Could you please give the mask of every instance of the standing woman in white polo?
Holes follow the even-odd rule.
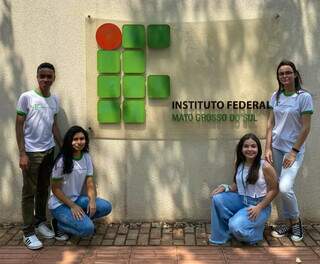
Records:
[[[277,68],[277,78],[279,86],[277,91],[273,93],[270,104],[272,108],[268,120],[266,136],[266,140],[265,159],[274,165],[279,179],[280,198],[282,203],[282,217],[287,220],[286,224],[277,226],[271,233],[273,237],[282,237],[289,234],[293,241],[299,241],[303,239],[303,230],[297,200],[293,189],[297,173],[302,164],[305,148],[305,141],[310,131],[311,119],[311,115],[313,111],[312,97],[308,92],[301,87],[302,82],[300,75],[292,61],[282,60]]]

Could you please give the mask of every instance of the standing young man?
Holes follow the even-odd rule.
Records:
[[[59,109],[58,98],[50,93],[50,89],[55,79],[55,70],[53,65],[49,63],[41,63],[37,69],[37,74],[38,88],[30,91],[24,92],[20,97],[17,104],[16,129],[16,137],[20,156],[19,163],[23,176],[22,201],[23,233],[23,240],[26,246],[30,249],[38,249],[43,246],[42,242],[36,237],[36,232],[45,238],[54,238],[54,233],[46,226],[46,208],[48,196],[48,190],[50,183],[50,176],[53,165],[54,155],[55,138],[60,148],[62,142],[56,116]]]

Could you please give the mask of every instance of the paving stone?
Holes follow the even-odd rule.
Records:
[[[151,239],[150,237],[150,240],[149,245],[153,246],[157,246],[161,244],[161,240],[159,239]]]
[[[119,234],[127,234],[129,229],[127,225],[123,224],[121,224],[117,232]]]
[[[116,237],[117,233],[116,232],[115,233],[113,229],[112,232],[107,231],[107,233],[105,235],[105,239],[114,239]]]
[[[152,228],[150,232],[150,239],[160,239],[161,237],[161,228]]]
[[[173,245],[177,246],[181,246],[185,245],[185,241],[183,240],[175,240],[174,238],[173,243]]]
[[[307,232],[312,239],[315,240],[320,240],[320,234],[316,229],[312,228],[313,229],[307,229]]]
[[[191,246],[196,244],[195,239],[195,238],[194,234],[185,234],[185,245]]]
[[[103,225],[101,224],[97,226],[96,230],[96,234],[103,234],[103,236],[106,232],[108,227],[106,226],[108,225]]]
[[[280,246],[282,245],[278,238],[275,238],[270,235],[268,235],[267,234],[266,239],[270,246]]]
[[[90,242],[90,245],[95,246],[101,245],[101,243],[103,239],[104,235],[103,234],[99,235],[101,234],[98,235],[98,234],[94,236]]]
[[[137,245],[148,245],[149,241],[149,234],[139,234],[138,238]]]
[[[127,235],[117,235],[114,241],[114,245],[117,246],[123,245],[125,244],[126,236]]]
[[[172,234],[173,232],[173,231],[172,227],[166,227],[168,228],[163,228],[162,231],[163,234]]]
[[[177,228],[173,229],[173,239],[176,240],[183,240],[184,238],[184,233],[182,228]]]
[[[162,226],[161,222],[152,222],[151,227],[154,228],[161,228]]]
[[[209,234],[211,233],[211,223],[210,225],[209,223],[205,225],[206,233]]]
[[[141,228],[149,228],[150,230],[151,226],[151,223],[142,223],[141,226]]]
[[[113,245],[114,240],[112,239],[104,239],[101,244],[103,246],[109,246]]]
[[[128,240],[136,240],[138,236],[139,232],[139,230],[129,230],[127,237]]]
[[[283,237],[279,238],[280,243],[284,246],[293,246],[293,244],[291,240],[287,237]]]
[[[197,237],[196,241],[196,245],[203,246],[208,245],[208,241],[205,239],[198,239]]]
[[[302,241],[308,246],[315,246],[318,244],[306,233],[304,233],[304,236]]]
[[[131,239],[127,239],[125,243],[125,245],[130,246],[135,246],[137,244],[137,240]]]
[[[192,226],[188,226],[184,228],[184,232],[187,234],[188,233],[194,233],[195,232],[195,228]]]

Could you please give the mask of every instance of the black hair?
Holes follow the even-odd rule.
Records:
[[[38,74],[39,70],[44,69],[42,68],[47,68],[53,70],[53,72],[55,72],[55,68],[54,67],[51,63],[45,62],[43,63],[42,63],[38,66],[37,71]]]
[[[250,184],[255,184],[258,179],[260,166],[261,157],[262,153],[262,149],[260,141],[256,135],[252,133],[248,133],[243,136],[238,143],[236,147],[236,159],[234,177],[234,182],[236,182],[236,175],[240,164],[244,164],[246,160],[245,156],[243,154],[242,149],[245,141],[249,139],[251,139],[255,141],[257,145],[258,149],[258,152],[249,170],[248,175],[246,182]]]
[[[82,151],[83,152],[89,152],[89,139],[88,132],[81,127],[79,126],[72,126],[66,133],[64,137],[63,144],[60,152],[58,156],[57,156],[55,160],[55,165],[61,156],[63,160],[63,174],[68,174],[72,172],[73,168],[73,155],[74,149],[72,145],[72,142],[75,134],[81,132],[84,134],[85,138],[85,145]]]
[[[303,92],[302,85],[302,80],[301,76],[299,72],[296,68],[295,64],[291,61],[287,60],[282,60],[279,64],[277,68],[276,73],[278,84],[278,90],[276,96],[276,102],[278,103],[281,92],[283,92],[284,88],[282,83],[280,82],[278,73],[281,66],[285,66],[283,65],[289,66],[291,67],[295,76],[295,89],[296,93],[298,93]]]

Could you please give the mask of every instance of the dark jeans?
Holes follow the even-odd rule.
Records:
[[[29,169],[23,172],[22,204],[23,230],[24,234],[27,235],[34,233],[34,227],[40,223],[46,221],[46,208],[47,204],[48,194],[50,183],[50,177],[54,159],[54,148],[43,152],[27,152],[29,159]]]

